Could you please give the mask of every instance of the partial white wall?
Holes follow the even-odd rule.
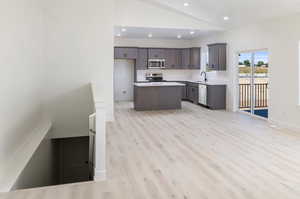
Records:
[[[54,185],[58,184],[59,180],[58,169],[58,156],[59,158],[57,143],[55,143],[55,140],[45,138],[40,144],[22,172],[18,179],[14,185],[13,190],[20,189],[32,188],[37,187]]]
[[[45,110],[50,116],[53,121],[53,137],[66,137],[82,135],[87,135],[88,131],[88,117],[93,111],[92,97],[89,88],[89,83],[93,82],[98,85],[105,98],[107,117],[108,120],[113,120],[113,5],[114,1],[106,1],[104,6],[103,1],[93,0],[53,0],[47,2],[45,8],[47,32],[46,36],[47,72],[47,77],[44,82],[45,88],[44,96],[45,106]]]
[[[91,93],[88,84],[93,81],[105,98],[105,112],[108,120],[113,120],[113,10],[114,1],[107,1],[103,7],[103,1],[93,0],[59,0],[50,1],[28,0],[5,0],[0,2],[0,9],[1,15],[0,22],[2,30],[0,40],[0,63],[1,67],[0,80],[0,91],[1,95],[0,102],[0,123],[1,127],[0,140],[0,191],[9,189],[12,182],[17,176],[21,165],[15,165],[19,169],[9,168],[14,171],[8,171],[7,167],[17,159],[20,152],[32,134],[39,133],[37,127],[48,115],[53,121],[52,137],[67,137],[79,135],[86,135],[88,131],[88,115],[94,111]],[[3,177],[7,173],[11,176],[8,180]],[[49,113],[45,116],[44,112]]]
[[[101,91],[102,90],[96,87],[100,86],[101,89],[101,85],[90,84],[90,89],[92,93],[93,97],[93,105],[95,113],[95,114],[91,115],[89,119],[90,119],[90,124],[92,128],[96,131],[95,142],[95,169],[94,180],[97,181],[101,181],[106,179],[106,124],[105,97]]]
[[[0,181],[1,183],[6,172],[3,168],[8,161],[13,158],[16,151],[18,151],[20,146],[40,121],[42,117],[41,110],[41,93],[44,68],[43,39],[43,20],[41,6],[41,1],[37,0],[2,0],[0,3],[0,11],[1,15],[0,20],[1,33],[0,40],[0,64],[1,68],[0,77],[0,124],[1,128],[0,133]]]
[[[227,72],[214,72],[209,74],[209,79],[216,79],[225,78],[229,81],[228,92],[228,107],[232,110],[236,110],[238,105],[237,95],[238,96],[236,87],[237,83],[237,68],[238,52],[252,50],[266,49],[269,51],[270,61],[270,112],[269,116],[270,120],[274,121],[283,125],[291,127],[300,128],[300,107],[298,106],[299,84],[299,51],[300,29],[299,23],[300,15],[293,16],[272,20],[259,24],[249,26],[225,32],[225,33],[210,36],[195,42],[204,49],[208,43],[224,42],[228,43],[228,49],[227,53],[228,63],[228,68]]]

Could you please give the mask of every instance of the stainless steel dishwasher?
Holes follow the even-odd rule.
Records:
[[[199,104],[207,106],[207,85],[201,84],[199,84],[199,93],[198,91],[199,95]]]

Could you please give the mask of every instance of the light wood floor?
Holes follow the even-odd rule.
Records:
[[[238,199],[287,199],[300,198],[300,132],[293,132],[288,130],[271,128],[267,122],[259,119],[255,119],[242,114],[219,111],[211,111],[189,103],[184,103],[181,111],[134,112],[131,103],[117,103],[116,108],[116,122],[108,124],[107,158],[108,180],[100,183],[85,183],[20,191],[2,195],[2,198],[51,199],[103,198],[108,199]]]

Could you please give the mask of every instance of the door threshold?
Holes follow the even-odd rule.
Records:
[[[255,118],[267,121],[269,121],[269,118],[266,118],[261,116],[255,115],[245,111],[239,110],[236,111],[239,113],[241,113]]]

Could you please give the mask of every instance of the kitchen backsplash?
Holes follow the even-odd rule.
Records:
[[[146,73],[162,73],[163,75],[164,80],[179,80],[177,81],[183,80],[181,81],[188,80],[200,80],[200,70],[161,70],[156,69],[152,70],[138,70],[137,73],[137,81],[145,81],[145,77]]]
[[[164,80],[168,80],[170,81],[175,80],[180,81],[203,81],[205,77],[201,76],[203,77],[200,76],[201,72],[200,70],[162,70],[155,69],[151,70],[138,70],[137,73],[137,81],[145,81],[145,74],[148,73],[162,73],[163,75]],[[228,84],[228,73],[225,71],[210,71],[212,72],[207,72],[207,77],[209,82],[219,83],[223,83]]]

